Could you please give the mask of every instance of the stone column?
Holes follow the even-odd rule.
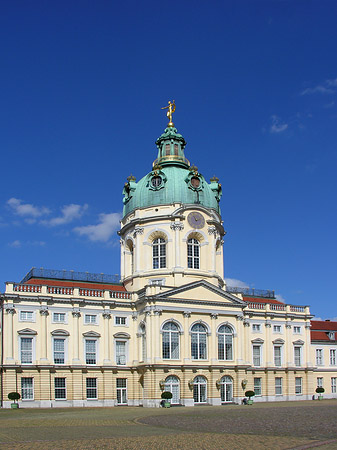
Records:
[[[217,351],[216,338],[217,338],[216,333],[216,322],[218,317],[218,313],[212,313],[210,314],[211,320],[211,335],[210,339],[209,358],[211,364],[216,364],[218,361],[217,355]]]
[[[72,359],[73,364],[80,364],[79,351],[79,320],[81,316],[81,314],[79,310],[75,310],[72,312],[74,323],[75,321],[74,326],[73,347],[73,361]]]
[[[234,359],[236,360],[236,364],[240,365],[245,363],[244,352],[244,333],[243,322],[244,318],[243,315],[239,314],[235,317],[237,318],[236,324],[237,328],[237,333],[234,337]]]
[[[152,350],[153,338],[152,330],[151,315],[151,310],[147,310],[146,312],[145,310],[146,320],[146,329],[147,337],[146,341],[147,353],[147,362],[152,362],[153,354]]]
[[[243,322],[244,328],[244,340],[243,345],[244,351],[243,358],[246,363],[253,364],[253,358],[251,346],[250,331],[250,322],[246,319],[245,318]]]
[[[47,355],[47,347],[48,343],[47,342],[48,338],[47,333],[47,322],[49,314],[48,308],[44,307],[43,306],[40,310],[41,322],[41,329],[40,348],[40,352],[41,352],[40,356],[40,360],[41,362],[45,362],[48,360]]]
[[[187,310],[183,312],[184,318],[184,339],[181,339],[181,357],[183,364],[189,364],[191,361],[190,334],[189,333],[190,323],[191,311]]]
[[[293,345],[291,341],[291,332],[292,326],[290,322],[286,322],[285,329],[286,327],[285,334],[286,332],[285,347],[284,362],[286,365],[286,367],[292,366],[294,365],[293,358],[293,353],[294,353],[293,349]]]
[[[274,366],[274,350],[272,341],[271,336],[271,324],[270,320],[266,320],[265,324],[266,330],[266,338],[263,347],[263,365],[267,367]],[[272,358],[272,361],[269,360]]]
[[[7,313],[7,322],[6,320],[7,330],[4,326],[2,332],[5,333],[7,340],[7,355],[6,359],[8,363],[13,363],[14,357],[14,344],[13,329],[14,315],[16,312],[14,306],[6,305],[5,309]],[[20,354],[18,358],[19,360],[20,358]]]
[[[177,268],[181,267],[180,252],[180,239],[179,232],[184,229],[184,225],[179,221],[180,222],[175,222],[171,224],[170,228],[175,232],[175,268]]]
[[[126,274],[125,265],[125,243],[124,239],[120,239],[121,255],[121,279],[123,280]]]
[[[160,321],[159,319],[163,311],[159,308],[155,308],[154,313],[154,327],[155,329],[153,331],[155,336],[161,336],[159,332],[160,328]],[[160,347],[161,341],[160,339],[154,339],[154,349],[153,362],[155,363],[162,359],[161,351]]]
[[[211,271],[216,272],[216,239],[218,234],[217,230],[215,226],[210,226],[208,229],[208,231],[209,235],[213,235],[214,237],[214,239],[211,245],[212,245],[212,264]]]
[[[133,236],[135,239],[135,246],[134,253],[135,251],[134,258],[134,263],[135,267],[134,268],[134,272],[139,272],[140,268],[141,250],[140,239],[140,235],[144,234],[144,229],[145,228],[136,226],[134,230]]]
[[[110,365],[111,363],[111,352],[110,331],[110,324],[111,314],[110,310],[106,310],[102,313],[104,324],[104,353],[103,364]]]

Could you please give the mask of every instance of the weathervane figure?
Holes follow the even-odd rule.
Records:
[[[175,111],[176,109],[175,100],[172,101],[174,102],[169,101],[168,104],[169,105],[160,109],[168,109],[167,114],[167,116],[169,120],[168,127],[174,127],[174,125],[172,121],[172,115]]]

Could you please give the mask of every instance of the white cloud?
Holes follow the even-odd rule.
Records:
[[[245,282],[237,279],[227,278],[225,280],[227,286],[233,287],[248,288],[249,288],[249,285]]]
[[[332,94],[336,92],[337,84],[337,78],[333,79],[328,79],[326,80],[322,83],[316,86],[307,88],[303,90],[300,94],[301,95],[316,94],[316,93],[321,94]]]
[[[282,122],[280,118],[278,116],[274,115],[270,117],[272,118],[271,119],[272,123],[269,130],[271,134],[272,133],[280,133],[284,131],[288,128],[288,124],[284,122]]]
[[[121,216],[119,213],[115,213],[105,214],[103,213],[99,215],[99,223],[96,225],[91,225],[79,227],[74,228],[74,231],[80,235],[88,237],[91,241],[96,241],[107,242],[115,232],[119,229]]]
[[[7,201],[7,205],[10,207],[14,214],[24,217],[27,217],[30,222],[34,221],[34,219],[50,213],[49,209],[45,207],[38,207],[28,203],[24,203],[21,199],[12,198]]]
[[[14,242],[8,243],[8,246],[15,248],[20,248],[22,244],[21,241],[17,240],[12,241]]]
[[[73,220],[81,218],[84,213],[88,208],[88,204],[84,204],[83,206],[75,204],[68,204],[70,205],[65,205],[61,210],[62,215],[48,220],[41,221],[42,225],[56,226],[61,225],[72,222]]]
[[[277,300],[283,303],[286,303],[286,299],[283,298],[281,294],[276,294],[275,296],[276,300]]]

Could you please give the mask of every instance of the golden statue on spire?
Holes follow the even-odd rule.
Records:
[[[169,101],[168,104],[169,105],[160,109],[168,109],[167,114],[167,116],[169,120],[168,127],[174,127],[174,125],[172,121],[172,115],[175,111],[176,109],[175,100],[172,101],[174,102]]]

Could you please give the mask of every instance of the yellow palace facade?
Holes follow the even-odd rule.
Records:
[[[246,390],[255,390],[254,401],[311,399],[316,387],[317,369],[310,333],[311,316],[308,306],[287,305],[276,300],[273,292],[230,288],[225,285],[223,271],[223,248],[225,232],[222,225],[220,210],[221,185],[215,177],[208,183],[195,166],[191,166],[184,154],[186,142],[174,126],[171,117],[169,124],[157,141],[158,154],[151,171],[138,182],[130,175],[123,191],[124,210],[120,233],[121,251],[121,281],[105,275],[38,269],[32,269],[20,283],[6,283],[6,292],[1,295],[2,309],[1,401],[3,407],[11,407],[7,394],[17,390],[21,395],[20,403],[26,407],[103,406],[124,405],[158,407],[164,389],[172,392],[172,405],[194,406],[200,404],[220,405],[230,403],[240,403]],[[331,371],[325,377],[333,376],[335,372]]]

